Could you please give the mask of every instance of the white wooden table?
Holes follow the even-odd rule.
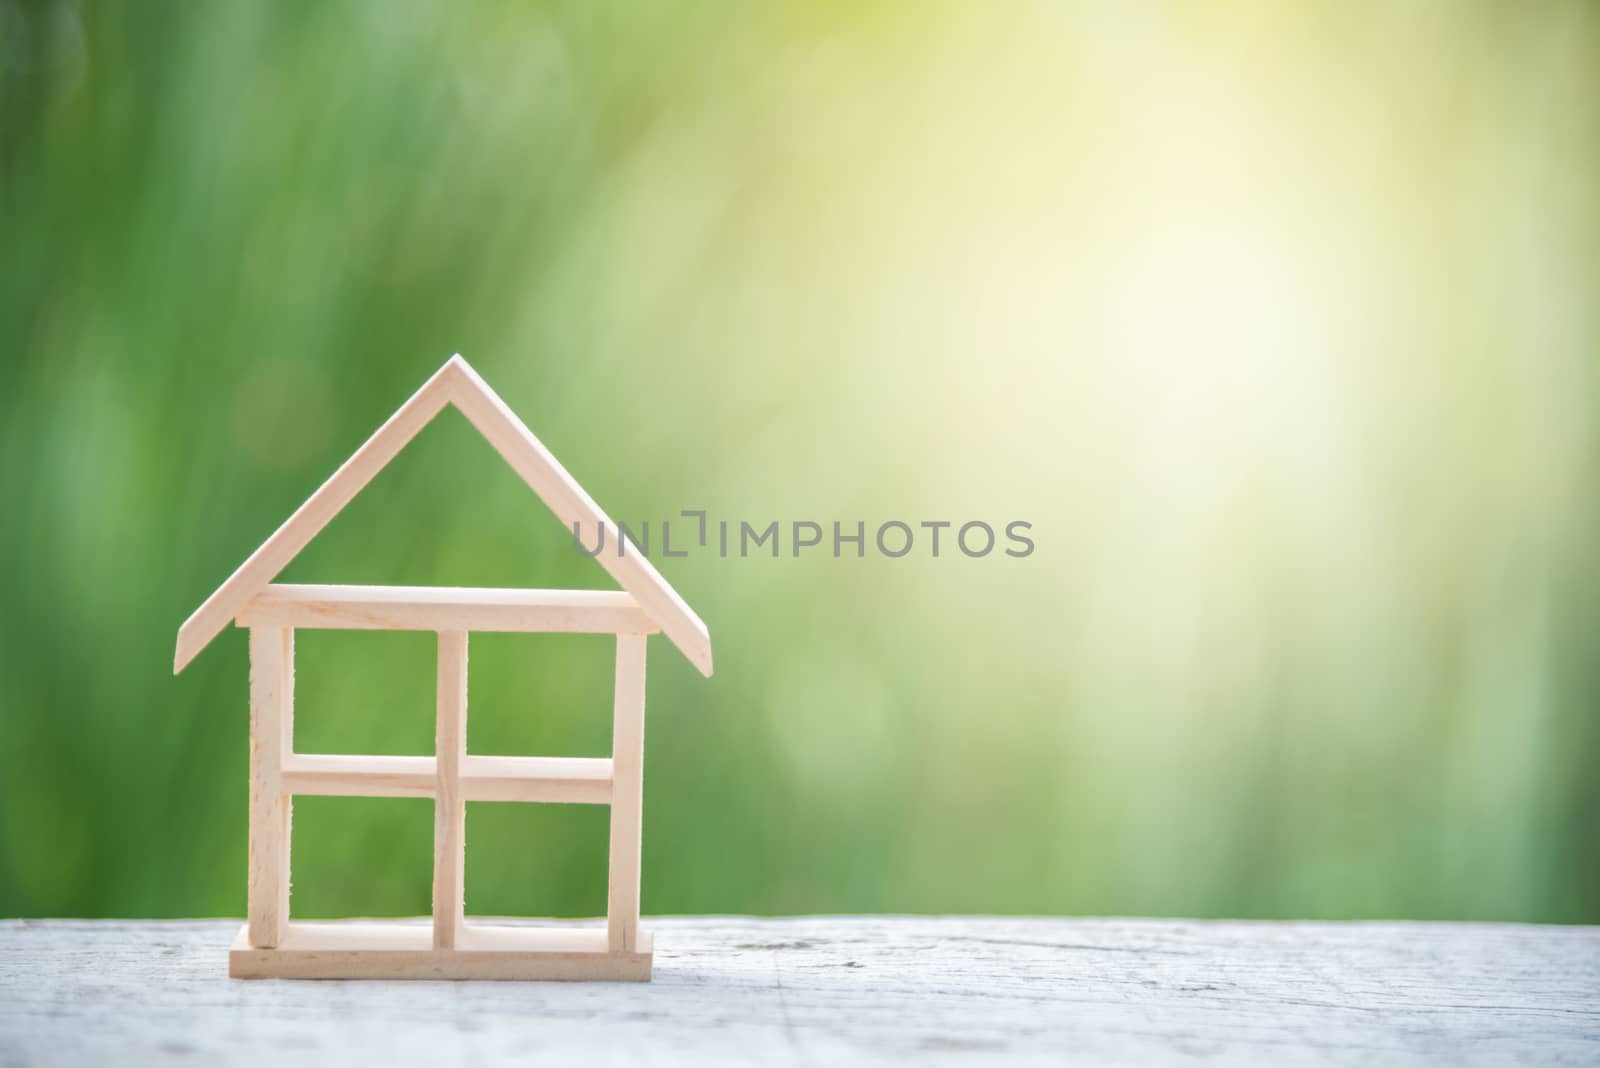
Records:
[[[1344,1065],[1600,1064],[1600,928],[1446,924],[1352,924],[887,917],[772,919],[697,917],[647,920],[658,941],[652,984],[229,980],[226,949],[239,921],[145,922],[0,921],[0,1065],[191,1063],[550,1065],[739,1063],[841,1065],[900,1060],[933,1063]]]

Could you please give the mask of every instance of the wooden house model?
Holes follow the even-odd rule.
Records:
[[[249,822],[248,917],[230,952],[230,973],[237,977],[577,979],[649,980],[652,960],[651,935],[638,929],[646,639],[660,631],[707,677],[713,669],[708,628],[641,553],[598,553],[597,558],[621,587],[618,591],[283,585],[272,581],[330,520],[447,404],[454,404],[564,524],[606,529],[616,545],[618,527],[473,369],[458,355],[451,358],[186,620],[178,632],[174,670],[179,673],[230,621],[249,631],[251,738]],[[608,759],[482,756],[466,752],[468,633],[474,631],[605,633],[616,635],[612,757]],[[434,798],[435,838],[431,927],[402,922],[299,923],[288,919],[291,799],[304,794]],[[435,756],[369,756],[298,754],[293,746],[294,632],[297,628],[425,630],[437,632],[437,711]],[[610,812],[608,916],[604,929],[466,924],[463,901],[465,802],[482,800],[609,804]]]

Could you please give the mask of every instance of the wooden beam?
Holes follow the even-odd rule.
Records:
[[[273,950],[252,949],[243,931],[235,940],[230,955],[229,974],[237,978],[447,979],[648,981],[652,975],[652,939],[649,932],[642,932],[636,950],[622,955],[609,950],[605,929],[475,924],[462,930],[456,946],[443,949],[430,945],[428,928],[404,921],[291,923],[280,946]]]
[[[618,528],[488,384],[457,354],[447,362],[233,573],[180,627],[174,658],[174,673],[182,669],[271,582],[322,528],[446,405],[452,402],[567,527],[581,523],[593,530],[605,530],[613,545],[620,546]],[[710,676],[714,665],[707,627],[641,552],[599,554],[598,561],[703,674]],[[443,624],[436,629],[477,629]]]
[[[612,798],[612,760],[602,758],[507,757],[468,755],[462,763],[463,792],[467,800],[480,801],[579,803],[607,804]]]
[[[269,585],[240,611],[237,622],[242,626],[288,626],[302,629],[476,631],[561,633],[653,633],[660,630],[629,593],[622,591],[312,585]]]
[[[288,919],[291,801],[282,779],[283,760],[292,749],[293,631],[281,628],[253,628],[249,634],[251,734],[247,927],[250,944],[262,948],[277,946]]]
[[[291,794],[327,796],[395,797],[434,797],[436,782],[436,763],[433,757],[296,754],[286,759],[283,775],[284,789]]]
[[[267,583],[277,576],[319,531],[363,489],[450,400],[450,386],[466,364],[457,356],[442,366],[262,544],[189,617],[178,631],[173,672],[181,671]]]
[[[468,637],[464,631],[445,631],[438,634],[435,817],[435,851],[432,946],[436,950],[456,948],[464,925],[464,891],[465,801],[460,788],[461,763],[466,751]]]
[[[619,528],[494,390],[464,361],[460,361],[456,375],[447,382],[450,399],[569,530],[578,522],[593,532],[605,527],[609,546],[618,546]],[[596,560],[660,625],[665,634],[704,675],[710,676],[713,669],[712,649],[707,626],[641,552],[620,553],[610,548],[598,554]]]
[[[465,755],[460,763],[461,796],[469,801],[538,802],[607,804],[611,801],[612,759],[604,758],[513,757]],[[438,777],[435,757],[322,754],[293,754],[286,759],[282,779],[285,792],[298,795],[385,797],[435,797]]]
[[[642,814],[642,773],[645,699],[645,658],[647,638],[642,635],[618,634],[615,676],[613,742],[613,777],[610,834],[608,913],[608,943],[611,954],[626,954],[636,951],[638,936]]]

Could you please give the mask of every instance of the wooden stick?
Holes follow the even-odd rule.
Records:
[[[454,404],[566,526],[581,524],[605,532],[618,547],[619,528],[483,379],[458,354],[452,357],[187,619],[179,630],[174,660],[174,673],[181,670],[273,580],[338,511],[342,509],[446,404]],[[642,553],[601,553],[598,561],[697,668],[709,677],[714,666],[707,627]],[[460,624],[441,629],[474,629]]]
[[[279,770],[278,790],[282,796],[281,851],[281,884],[279,888],[279,911],[282,917],[283,930],[287,931],[290,921],[290,897],[292,893],[292,849],[293,797],[285,789],[282,779],[282,768],[285,761],[292,758],[294,749],[295,665],[295,631],[291,628],[283,628],[283,638],[281,700],[282,732],[278,762]]]
[[[464,924],[464,894],[465,802],[460,785],[461,763],[466,751],[467,681],[468,640],[465,631],[445,631],[438,634],[435,827],[435,861],[433,907],[433,948],[455,949]]]
[[[462,764],[462,791],[467,800],[480,801],[578,803],[608,804],[612,799],[613,760],[604,758],[523,757],[467,755]]]
[[[253,628],[249,635],[251,708],[251,762],[247,926],[251,945],[262,948],[277,946],[288,918],[289,877],[290,801],[282,783],[282,767],[286,754],[292,749],[293,631],[280,628]]]
[[[284,790],[292,795],[380,797],[435,797],[437,779],[437,766],[434,757],[410,756],[380,756],[329,754],[294,754],[285,761],[282,778]]]
[[[460,795],[466,801],[491,801],[607,804],[611,801],[612,761],[607,758],[525,757],[466,755],[460,760]],[[383,797],[436,797],[439,778],[438,763],[434,757],[325,754],[293,754],[285,760],[282,776],[283,790],[292,795]]]
[[[639,900],[642,816],[642,773],[645,697],[645,658],[647,638],[642,635],[618,634],[615,676],[613,744],[613,778],[610,837],[608,912],[608,946],[611,953],[633,953],[639,943]]]
[[[446,363],[304,502],[235,572],[196,609],[179,629],[173,670],[177,674],[212,640],[253,596],[272,580],[353,497],[449,402],[449,383],[458,373],[458,357]]]
[[[402,921],[339,921],[289,924],[277,949],[252,949],[241,929],[230,952],[230,974],[236,978],[571,980],[650,981],[652,968],[651,932],[641,932],[638,946],[630,955],[609,952],[605,928],[514,926],[477,922],[463,930],[456,946],[447,950],[431,947],[429,927]]]
[[[459,361],[458,374],[447,383],[453,403],[568,528],[579,522],[592,532],[605,527],[609,545],[617,545],[618,527],[490,386],[464,361]],[[606,550],[596,558],[618,584],[628,591],[659,625],[664,633],[705,676],[713,674],[712,649],[707,626],[642,553]]]
[[[561,590],[272,584],[241,609],[236,621],[242,626],[288,626],[303,629],[380,629],[568,633],[654,633],[660,630],[629,593],[618,590]]]

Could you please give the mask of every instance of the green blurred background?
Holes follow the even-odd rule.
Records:
[[[689,507],[734,520],[1033,522],[1034,555],[657,560],[712,628],[718,672],[705,681],[660,637],[651,642],[643,897],[646,912],[993,912],[1600,920],[1600,8],[1591,3],[861,4],[0,3],[0,915],[239,916],[245,897],[247,676],[244,635],[230,628],[180,677],[170,672],[180,622],[451,352],[463,352],[617,520],[656,522]],[[288,569],[289,581],[611,586],[456,412],[442,418]],[[609,750],[609,640],[489,635],[472,642],[470,746],[477,752],[597,755]],[[310,632],[299,637],[297,744],[302,751],[428,753],[432,746],[432,636]],[[302,798],[296,806],[294,911],[301,916],[427,912],[432,813],[427,802]],[[596,915],[605,909],[606,812],[596,807],[471,805],[468,913]]]

